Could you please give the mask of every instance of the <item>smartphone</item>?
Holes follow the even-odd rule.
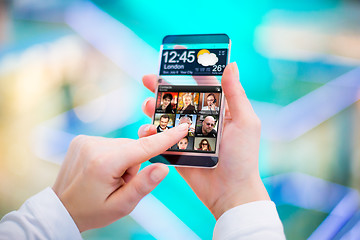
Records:
[[[200,35],[169,35],[164,37],[161,47],[160,55],[159,76],[156,92],[156,106],[155,113],[153,117],[153,123],[157,128],[157,132],[160,133],[183,123],[188,123],[188,135],[181,140],[162,154],[150,160],[152,163],[159,162],[170,165],[194,167],[215,168],[218,162],[219,148],[222,133],[225,108],[224,99],[221,86],[221,78],[226,65],[229,63],[231,42],[227,34],[202,34]]]

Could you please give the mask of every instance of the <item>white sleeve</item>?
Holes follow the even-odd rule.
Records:
[[[281,240],[286,239],[284,233],[282,224],[277,212],[275,204],[271,201],[257,201],[240,205],[225,212],[218,220],[215,226],[213,237],[213,240],[235,240],[239,239],[254,240],[262,239],[273,240]]]
[[[27,200],[18,211],[14,211],[9,213],[2,218],[0,222],[0,240],[9,239],[14,239],[18,240],[27,239],[54,239],[58,240],[63,239],[82,239],[81,235],[75,223],[60,200],[51,188],[46,188],[46,189]]]

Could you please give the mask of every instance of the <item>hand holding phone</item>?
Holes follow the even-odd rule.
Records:
[[[239,75],[236,63],[231,63],[226,68],[222,77],[222,88],[227,101],[224,122],[224,127],[219,155],[219,165],[214,169],[188,168],[176,167],[178,171],[194,191],[202,202],[207,206],[217,220],[226,210],[236,206],[253,201],[266,200],[270,199],[264,186],[260,178],[258,167],[258,158],[261,128],[261,124],[259,119],[253,110],[251,105],[239,81]],[[159,78],[155,75],[148,75],[143,77],[143,82],[146,87],[154,93],[156,89],[156,83]],[[145,102],[143,110],[147,116],[153,116],[156,103],[156,99],[152,98]],[[156,133],[156,127],[152,125],[147,125],[139,129],[139,136],[142,137]]]

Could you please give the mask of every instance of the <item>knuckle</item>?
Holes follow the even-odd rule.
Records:
[[[103,168],[103,158],[99,156],[96,156],[90,159],[89,160],[88,164],[87,165],[87,169],[91,171],[91,172],[95,171],[93,172],[99,172],[100,169]]]
[[[95,142],[93,137],[92,136],[82,135],[77,135],[72,141],[70,145],[71,145],[76,148],[80,150],[81,151],[90,151],[94,146],[94,142]]]
[[[260,130],[261,128],[261,121],[257,116],[255,113],[253,114],[252,114],[248,117],[244,119],[243,118],[242,125],[245,126],[250,129],[255,130]]]
[[[68,154],[70,153],[77,158],[82,158],[84,154],[84,145],[86,145],[89,140],[89,136],[83,135],[78,135],[72,140],[69,146],[68,153]]]
[[[134,201],[138,201],[148,193],[148,187],[144,184],[134,184],[135,195],[134,200]]]
[[[150,154],[150,149],[152,148],[152,144],[150,139],[145,137],[146,138],[140,138],[138,141],[141,149],[145,154],[147,156],[151,155]]]
[[[85,140],[86,142],[86,140],[88,136],[84,135],[79,135],[77,136],[71,141],[70,146],[80,146]]]
[[[76,145],[78,157],[83,163],[84,171],[91,174],[98,172],[104,165],[104,159],[106,159],[106,156],[100,152],[96,151],[98,150],[96,141],[93,137],[81,135],[75,140],[77,145]]]
[[[253,123],[254,127],[259,128],[260,130],[261,126],[261,122],[260,118],[256,115],[254,117]]]
[[[91,138],[92,137],[87,136],[83,141],[81,147],[82,151],[89,152],[93,149],[94,149],[94,143]]]
[[[114,157],[110,154],[106,153],[91,153],[87,161],[86,167],[86,171],[93,176],[96,176],[97,179],[105,179],[112,174],[112,170],[114,170],[110,167],[108,167],[109,163],[108,159],[112,159]]]

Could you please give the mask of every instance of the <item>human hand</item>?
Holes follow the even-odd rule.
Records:
[[[226,68],[222,77],[222,87],[227,101],[225,114],[224,125],[219,154],[219,162],[217,167],[213,169],[189,168],[185,168],[177,167],[177,170],[187,182],[197,195],[201,201],[205,204],[217,219],[226,211],[236,206],[250,202],[270,199],[260,177],[258,167],[258,157],[260,140],[261,124],[259,119],[253,110],[251,105],[239,81],[239,75],[236,63],[231,63]],[[148,75],[143,78],[144,85],[150,90],[154,92],[157,84],[157,75]],[[151,98],[146,101],[143,108],[144,113],[151,117],[154,114],[155,104],[155,99]],[[139,136],[144,137],[156,133],[151,127],[151,131],[146,132],[139,130]],[[196,77],[195,80],[201,80],[201,78]]]
[[[168,167],[163,164],[154,164],[145,168],[137,174],[141,164],[149,159],[162,153],[167,149],[175,144],[187,134],[187,123],[179,126],[162,133],[136,140],[128,139],[114,139],[99,137],[83,136],[79,136],[74,139],[70,145],[68,152],[53,188],[54,191],[58,196],[72,217],[80,232],[90,229],[95,228],[103,227],[129,214],[143,197],[149,193],[164,179],[168,172]],[[145,133],[149,130],[145,128],[140,128],[141,133]]]

